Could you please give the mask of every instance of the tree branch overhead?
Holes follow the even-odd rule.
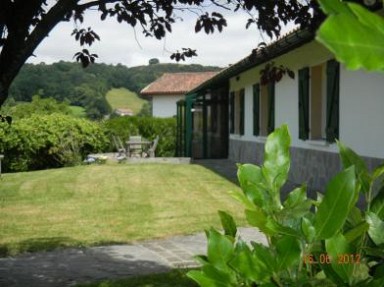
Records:
[[[120,23],[125,23],[133,27],[140,26],[145,36],[160,39],[164,38],[167,34],[172,32],[172,28],[180,17],[176,12],[184,9],[198,8],[195,29],[196,33],[203,31],[208,34],[223,30],[227,23],[220,11],[224,9],[236,11],[241,10],[257,13],[257,17],[248,22],[248,26],[255,23],[259,29],[265,32],[271,37],[279,35],[282,24],[293,22],[306,26],[312,18],[315,0],[305,5],[300,1],[285,0],[281,1],[222,0],[205,1],[201,0],[154,0],[150,1],[128,0],[107,0],[91,1],[69,0],[31,0],[27,1],[19,0],[1,0],[0,5],[0,106],[8,96],[8,89],[20,69],[37,47],[48,35],[59,22],[71,20],[82,24],[87,10],[96,9],[100,12],[100,19],[113,18]],[[90,27],[80,27],[71,33],[81,46],[87,46],[75,55],[76,60],[81,62],[84,67],[95,61],[96,55],[91,53],[87,48],[95,41],[100,39],[96,32]],[[184,48],[172,54],[171,58],[179,61],[197,55],[196,51],[190,48]],[[210,7],[209,11],[205,11],[208,5]]]

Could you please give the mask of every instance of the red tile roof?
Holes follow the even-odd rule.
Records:
[[[160,95],[176,95],[185,94],[202,83],[211,78],[219,72],[190,72],[188,73],[166,73],[143,89],[140,94],[145,96]]]

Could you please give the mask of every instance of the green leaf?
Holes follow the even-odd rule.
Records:
[[[302,219],[302,230],[305,237],[308,242],[312,242],[314,239],[316,235],[316,231],[312,223],[308,218],[304,217]]]
[[[360,181],[362,186],[362,190],[365,194],[366,193],[370,191],[370,187],[372,183],[372,179],[369,173],[369,171],[364,160],[351,149],[347,147],[340,142],[339,141],[337,142],[339,149],[340,155],[343,165],[344,169],[346,169],[353,165],[355,166],[355,168],[356,174]]]
[[[380,279],[384,279],[384,264],[378,263],[375,267],[374,265],[373,272],[373,277],[377,279],[382,278]]]
[[[349,7],[340,2],[342,1],[328,1],[320,0],[319,2],[322,10],[327,14],[334,14],[342,12],[346,13],[350,13]]]
[[[342,228],[351,209],[356,202],[357,196],[355,174],[355,170],[353,166],[341,172],[332,179],[327,186],[326,192],[315,216],[314,226],[316,230],[316,237],[319,239],[326,239],[331,237],[337,233]]]
[[[285,235],[293,237],[299,238],[301,237],[299,232],[292,228],[288,226],[283,225],[278,222],[272,217],[268,217],[265,225],[267,229],[271,231],[271,234],[278,234]]]
[[[272,236],[276,234],[276,231],[272,229],[268,226],[268,216],[260,209],[259,208],[252,210],[248,210],[248,208],[245,212],[247,221],[251,225],[258,228],[259,230],[269,236]]]
[[[347,231],[344,235],[349,244],[362,236],[367,232],[369,228],[369,224],[366,222],[364,221],[362,222],[353,228]]]
[[[352,226],[355,226],[359,224],[363,221],[363,219],[361,211],[358,207],[354,206],[353,206],[347,218],[348,223]]]
[[[364,287],[383,287],[384,285],[384,278],[380,278],[378,279],[377,279],[370,281]]]
[[[381,165],[375,168],[374,172],[373,173],[373,180],[375,180],[382,176],[384,173],[384,164]]]
[[[236,280],[233,271],[229,269],[223,270],[218,269],[215,265],[209,264],[207,264],[202,267],[202,272],[209,278],[213,281],[219,286],[222,286],[223,283],[226,286],[237,286],[235,285],[234,285]]]
[[[371,212],[367,212],[366,215],[366,220],[369,225],[368,233],[373,242],[377,245],[379,245],[384,244],[384,221],[381,220],[375,213]]]
[[[294,265],[299,263],[301,259],[301,251],[300,244],[298,240],[292,237],[288,236],[283,236],[281,239],[277,240],[276,244],[277,258],[278,265],[277,268],[279,271],[284,270]]]
[[[309,212],[310,214],[310,209],[314,202],[313,200],[306,200],[305,202],[292,208],[286,208],[282,209],[279,213],[279,217],[284,221],[282,222],[293,222],[296,220],[294,219],[299,220],[304,216],[308,215]]]
[[[205,274],[201,271],[194,270],[187,272],[187,276],[199,284],[200,287],[228,287],[228,285],[224,282],[218,282],[213,279],[210,278]]]
[[[348,256],[353,253],[351,248],[348,243],[348,242],[342,234],[337,234],[330,238],[325,241],[325,246],[327,254],[331,257],[331,264],[333,269],[342,279],[344,283],[350,283],[353,271],[354,264],[347,262],[348,261],[343,262],[339,261],[339,256],[344,256],[344,255]]]
[[[364,262],[359,263],[361,264],[354,264],[353,276],[352,281],[353,281],[352,284],[354,286],[358,286],[360,285],[355,283],[358,283],[366,281],[370,281],[369,279],[371,278],[370,273],[370,267]]]
[[[207,255],[210,263],[214,265],[218,269],[224,270],[228,269],[227,262],[233,257],[234,247],[232,242],[229,238],[215,230],[215,229],[211,228],[207,233],[208,243],[208,250]]]
[[[237,233],[237,227],[235,222],[232,216],[227,213],[223,211],[218,211],[221,221],[221,223],[224,229],[225,233],[225,235],[235,238]]]
[[[245,194],[239,191],[230,191],[229,194],[235,199],[244,205],[246,209],[253,210],[256,208],[256,207],[252,201],[247,197],[246,198]]]
[[[318,30],[316,39],[323,44],[336,55],[337,60],[345,64],[347,68],[352,69],[364,68],[368,70],[384,71],[384,18],[356,4],[337,1],[319,0],[325,12],[329,15]]]
[[[260,243],[252,242],[252,244],[254,256],[257,256],[261,262],[262,262],[266,265],[268,269],[268,273],[271,274],[276,271],[277,271],[278,265],[277,258],[276,260],[276,255],[272,252],[271,248],[267,247]]]
[[[251,164],[239,164],[238,167],[237,176],[241,187],[246,184],[251,183],[257,185],[262,184],[264,180],[261,172],[261,168],[259,166]]]
[[[330,280],[333,284],[328,284],[323,286],[333,286],[331,287],[340,286],[346,286],[343,279],[336,273],[331,264],[320,264],[320,268],[322,269],[322,272],[320,272],[321,275],[324,274],[324,277],[328,279],[328,280],[324,282],[329,283]],[[320,253],[320,255],[322,254],[326,255],[326,253],[322,252],[324,253]],[[313,285],[316,286],[316,285],[317,284]]]
[[[243,242],[239,242],[236,254],[233,260],[231,260],[230,265],[231,267],[241,274],[243,278],[246,278],[257,282],[264,281],[268,278],[271,272],[263,262],[258,257],[253,254],[248,246]]]
[[[295,189],[291,192],[288,194],[287,199],[283,202],[284,209],[281,210],[280,215],[286,218],[301,218],[308,213],[313,203],[313,201],[307,199],[306,188],[306,186],[302,186]]]
[[[384,185],[379,191],[372,201],[370,211],[374,212],[381,220],[384,220]]]
[[[265,179],[270,187],[276,192],[283,186],[287,179],[290,166],[290,155],[289,151],[290,141],[290,137],[287,125],[282,125],[269,135],[265,144],[264,165],[263,163],[262,172]],[[274,197],[275,193],[271,196]]]
[[[260,166],[249,164],[243,164],[239,165],[237,174],[240,185],[244,193],[253,203],[262,208],[267,208],[268,203],[266,190],[264,182],[264,178],[262,174]]]
[[[198,255],[194,256],[194,259],[199,263],[202,265],[207,264],[209,264],[209,261],[207,256],[203,255]]]
[[[307,200],[306,190],[306,186],[302,186],[295,189],[288,194],[287,199],[286,199],[283,204],[285,206],[283,207],[290,208],[296,207],[296,206],[301,204]]]

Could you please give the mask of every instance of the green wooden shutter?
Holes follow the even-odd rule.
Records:
[[[259,84],[255,84],[253,87],[253,135],[259,135],[260,131],[260,88]]]
[[[235,118],[235,113],[234,109],[235,101],[235,96],[234,92],[232,92],[230,93],[229,106],[229,116],[230,124],[229,122],[230,128],[230,133],[233,134],[234,134],[235,130],[235,122],[234,124]]]
[[[326,140],[329,142],[333,142],[339,138],[339,86],[340,70],[340,66],[338,62],[334,60],[327,61],[327,107],[326,130]]]
[[[190,157],[191,157],[192,153],[192,144],[193,124],[193,118],[192,109],[196,100],[196,94],[186,95],[185,110],[185,156]]]
[[[268,117],[268,128],[267,126],[268,133],[270,133],[274,131],[275,123],[275,84],[276,83],[272,82],[268,84],[268,106],[269,110]]]
[[[303,140],[307,140],[309,137],[309,68],[307,67],[300,70],[299,71],[299,82],[298,80],[299,87],[298,85],[299,91],[299,138]]]
[[[246,90],[242,89],[240,91],[239,105],[240,103],[240,114],[239,131],[240,135],[244,135],[244,131],[245,113],[245,98],[244,100],[245,95],[245,91]]]

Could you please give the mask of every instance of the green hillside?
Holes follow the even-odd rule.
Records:
[[[112,110],[119,109],[128,109],[132,110],[134,114],[137,114],[141,109],[143,105],[146,101],[138,97],[137,93],[132,92],[125,88],[113,88],[115,89],[111,89],[106,95],[106,98],[108,102],[112,109]]]
[[[113,108],[129,108],[138,113],[143,103],[134,104],[131,102],[125,103],[126,98],[133,98],[136,103],[137,97],[126,96],[130,91],[137,94],[146,86],[161,76],[165,73],[176,72],[190,72],[219,71],[219,67],[196,65],[188,65],[164,63],[133,67],[128,67],[120,64],[116,65],[98,64],[94,64],[85,69],[81,68],[81,64],[61,61],[53,64],[25,64],[10,88],[10,102],[31,102],[34,95],[38,95],[42,98],[53,98],[60,102],[66,101],[73,106],[82,107],[87,117],[93,119],[100,119],[111,112],[106,97],[107,92],[118,90],[117,95],[113,96],[114,100],[108,99]]]

